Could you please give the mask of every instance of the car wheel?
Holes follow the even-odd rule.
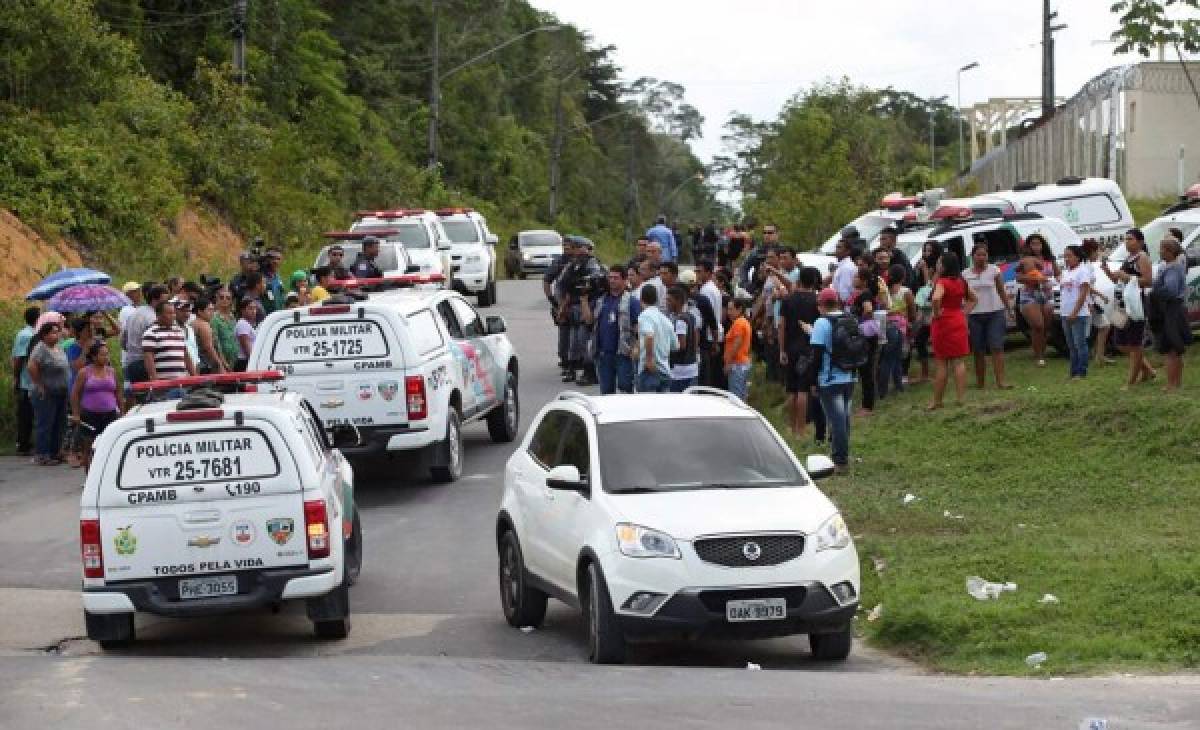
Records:
[[[352,586],[356,583],[361,571],[363,542],[359,513],[355,506],[352,520],[351,537],[346,541],[345,554],[345,581],[348,586]]]
[[[848,625],[835,633],[809,634],[809,641],[813,659],[825,661],[846,659],[850,653],[852,645],[852,627]]]
[[[448,483],[456,481],[461,477],[463,465],[462,455],[463,451],[463,442],[458,411],[452,408],[449,412],[447,419],[447,425],[446,438],[440,445],[439,465],[431,467],[431,475],[434,481],[442,483]]]
[[[548,599],[546,594],[526,584],[523,557],[516,535],[510,529],[500,538],[499,549],[499,577],[502,605],[506,620],[513,628],[532,627],[540,627],[544,621]]]
[[[317,637],[322,639],[335,640],[347,638],[350,630],[350,619],[348,617],[340,619],[319,621],[314,622],[314,630]]]
[[[102,648],[108,649],[126,646],[134,641],[136,637],[134,619],[135,613],[97,614],[85,611],[85,623],[86,633],[88,638],[99,643]]]
[[[507,443],[512,441],[517,437],[519,429],[520,409],[516,376],[509,371],[506,378],[504,394],[502,403],[493,409],[487,416],[487,424],[490,437],[495,443]]]
[[[588,564],[586,593],[584,597],[585,614],[588,630],[588,655],[591,662],[597,664],[619,664],[624,662],[626,649],[625,640],[612,607],[611,599],[602,572],[594,562]]]
[[[490,282],[485,285],[484,289],[479,292],[477,296],[477,300],[479,308],[491,307],[495,302],[495,287],[494,283]]]

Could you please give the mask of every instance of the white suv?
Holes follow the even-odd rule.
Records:
[[[422,451],[434,481],[457,481],[463,470],[463,426],[474,421],[486,421],[491,438],[499,443],[515,440],[519,429],[518,361],[501,316],[482,318],[460,293],[447,290],[417,291],[410,288],[373,294],[363,302],[337,296],[317,305],[273,312],[259,326],[248,368],[281,370],[286,376],[281,386],[308,396],[326,427],[354,426],[362,436],[359,446],[345,449],[348,456],[363,456],[388,451]],[[398,283],[427,280],[424,275],[392,277]]]
[[[836,507],[810,481],[833,473],[833,463],[819,454],[808,457],[807,472],[766,419],[732,395],[709,388],[692,388],[682,394],[589,396],[565,392],[542,409],[521,446],[507,462],[503,499],[496,526],[501,600],[507,622],[516,627],[537,626],[544,620],[549,595],[582,609],[588,624],[589,658],[598,664],[623,662],[627,640],[678,637],[764,638],[806,633],[816,659],[845,659],[851,648],[851,622],[859,602],[859,564],[851,535]]]
[[[499,237],[489,231],[485,217],[470,208],[445,208],[436,211],[443,227],[451,242],[451,257],[454,287],[462,293],[477,296],[478,307],[489,307],[497,302],[496,282],[497,266],[496,245]]]
[[[173,400],[138,406],[108,427],[95,443],[95,457],[81,495],[80,526],[83,604],[87,636],[107,647],[134,640],[134,614],[139,611],[172,617],[191,617],[241,611],[292,599],[305,600],[318,637],[341,638],[349,631],[348,587],[356,580],[362,562],[362,540],[351,466],[330,441],[310,405],[298,394],[222,394],[203,389]],[[240,373],[137,384],[134,391],[259,382],[280,373]]]

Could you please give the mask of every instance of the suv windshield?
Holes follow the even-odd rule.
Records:
[[[604,490],[611,493],[660,492],[726,488],[752,488],[806,485],[807,481],[798,470],[789,454],[758,418],[694,418],[690,419],[666,419],[606,424],[598,426],[598,448]]]
[[[370,233],[374,231],[385,231],[396,230],[397,232],[386,237],[386,241],[402,243],[408,249],[420,249],[429,248],[430,244],[428,234],[424,225],[417,223],[398,224],[384,223],[369,223],[367,224],[358,224],[353,227],[354,232]]]
[[[452,243],[456,244],[469,243],[477,243],[481,242],[479,231],[474,222],[467,220],[449,221],[443,220],[442,225]]]
[[[374,263],[384,272],[396,271],[400,268],[395,247],[390,245],[381,245],[379,253]],[[353,264],[361,250],[361,242],[345,242],[341,244],[345,252],[343,259],[343,264],[347,269]],[[328,252],[329,247],[323,248],[318,258],[316,266],[326,266],[329,262]]]
[[[519,236],[519,244],[521,248],[540,247],[556,247],[561,245],[561,240],[558,235],[551,233],[526,233]]]

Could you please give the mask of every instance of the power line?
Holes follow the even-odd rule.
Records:
[[[129,18],[142,14],[170,18],[191,18],[220,15],[228,12],[233,9],[233,6],[204,11],[183,12],[140,7],[135,8],[126,6],[119,8],[111,5],[101,12],[121,14],[126,11],[130,12]],[[100,0],[97,6],[105,4],[104,0]]]

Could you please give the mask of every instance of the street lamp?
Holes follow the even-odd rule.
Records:
[[[957,80],[957,101],[959,120],[959,159],[960,157],[959,172],[965,167],[964,151],[963,113],[962,108],[961,83],[962,73],[979,67],[981,65],[977,62],[972,62],[958,69]]]
[[[531,35],[543,32],[556,32],[564,27],[558,24],[550,24],[542,25],[519,34],[480,54],[441,73],[439,67],[438,2],[433,0],[432,4],[433,30],[432,53],[432,69],[430,93],[430,115],[428,131],[428,167],[433,170],[438,165],[438,130],[440,119],[440,83],[444,79]]]

